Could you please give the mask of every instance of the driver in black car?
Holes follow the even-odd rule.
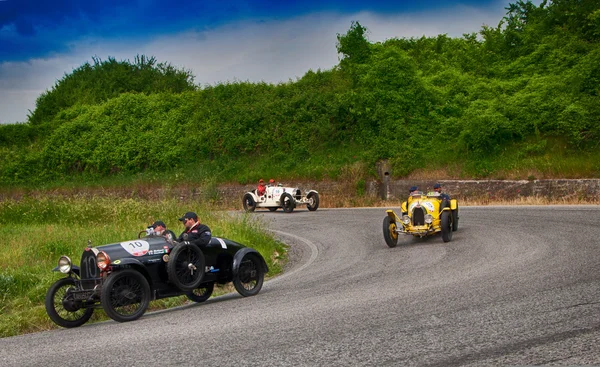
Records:
[[[154,221],[151,225],[147,227],[147,233],[149,234],[153,234],[159,236],[164,236],[166,239],[170,241],[175,240],[176,236],[174,232],[168,229],[166,225],[163,221],[159,220]]]
[[[186,212],[184,216],[179,219],[185,227],[185,229],[177,239],[177,242],[184,243],[189,243],[194,244],[200,246],[206,245],[210,242],[212,235],[209,227],[203,224],[201,224],[196,213],[192,212]]]

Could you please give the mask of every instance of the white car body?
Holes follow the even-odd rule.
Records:
[[[243,199],[243,206],[246,211],[253,211],[257,208],[267,208],[271,211],[276,211],[279,207],[288,213],[293,211],[293,209],[299,205],[306,205],[308,210],[313,211],[317,210],[319,203],[319,197],[318,192],[314,190],[310,190],[303,194],[301,190],[293,187],[273,186],[266,186],[265,195],[257,195],[257,189],[245,193]]]

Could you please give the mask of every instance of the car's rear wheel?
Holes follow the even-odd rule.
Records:
[[[60,279],[53,284],[49,289],[46,295],[45,302],[45,308],[50,319],[58,325],[67,328],[71,328],[80,326],[87,322],[91,317],[93,313],[93,308],[85,308],[83,301],[75,301],[72,292],[75,288],[75,280],[69,277]]]
[[[285,213],[290,213],[294,210],[295,202],[292,196],[288,193],[283,193],[280,198],[280,204],[282,208]]]
[[[310,211],[315,211],[318,209],[319,205],[319,197],[318,193],[314,192],[310,192],[307,196],[308,203],[306,208]]]
[[[253,212],[256,208],[256,202],[253,197],[250,193],[246,193],[243,197],[243,207],[246,212]]]
[[[398,240],[397,226],[395,222],[391,220],[390,216],[385,216],[383,222],[383,233],[386,244],[391,248],[396,247]]]
[[[170,255],[167,265],[167,273],[170,282],[183,291],[191,291],[199,287],[204,275],[205,263],[205,259],[204,255],[199,247],[193,244],[179,244],[175,246]]]
[[[187,298],[194,302],[199,303],[204,302],[210,298],[213,292],[214,288],[214,283],[207,283],[193,290],[186,293]]]
[[[138,271],[131,269],[126,269],[119,271],[113,272],[107,279],[102,288],[101,304],[107,315],[114,320],[120,322],[126,322],[135,320],[141,317],[145,312],[149,304],[151,296],[150,291],[150,287],[145,277]]]
[[[261,259],[256,254],[248,253],[242,259],[238,270],[234,277],[233,282],[234,286],[238,293],[244,297],[253,296],[257,294],[262,287],[264,280],[264,268]]]
[[[442,238],[444,242],[448,242],[451,241],[452,237],[452,228],[451,211],[446,210],[441,213],[441,230]]]
[[[278,207],[270,207],[267,209],[271,212],[273,212],[277,211]]]
[[[452,211],[452,231],[457,231],[458,227],[458,218],[459,220],[458,213],[458,204],[456,209]]]

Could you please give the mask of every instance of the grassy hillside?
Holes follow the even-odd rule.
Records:
[[[182,175],[215,182],[229,181],[250,182],[264,175],[286,178],[337,178],[347,166],[359,162],[367,168],[364,175],[375,175],[375,163],[385,158],[391,163],[394,177],[405,177],[425,168],[458,178],[567,177],[600,177],[598,154],[600,145],[600,3],[590,0],[557,0],[536,6],[523,0],[510,5],[497,27],[483,27],[480,32],[453,39],[445,35],[412,39],[392,39],[378,43],[368,41],[368,29],[355,21],[346,34],[338,35],[339,65],[330,70],[309,71],[297,81],[274,85],[262,83],[231,83],[201,88],[193,84],[193,74],[139,55],[133,62],[94,59],[94,65],[85,64],[60,80],[52,89],[40,96],[27,124],[0,126],[0,176],[4,186],[53,185],[71,181],[88,182],[108,177],[116,179],[141,175],[168,183]]]

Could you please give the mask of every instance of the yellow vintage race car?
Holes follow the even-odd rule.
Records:
[[[386,244],[391,248],[397,246],[399,234],[405,234],[412,235],[416,237],[423,237],[433,235],[441,232],[443,241],[448,243],[452,238],[452,232],[458,230],[458,204],[456,199],[450,199],[445,195],[435,192],[424,193],[419,191],[411,194],[405,202],[401,204],[402,215],[398,216],[393,210],[386,210],[387,214],[383,221],[383,233]]]

